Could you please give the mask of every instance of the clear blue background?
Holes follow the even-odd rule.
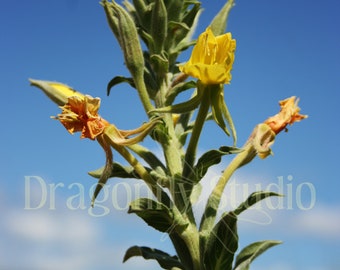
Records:
[[[123,265],[122,260],[126,248],[136,244],[158,248],[173,254],[171,243],[164,235],[151,229],[135,216],[126,214],[129,199],[133,199],[141,187],[139,182],[116,179],[110,181],[108,198],[105,203],[111,213],[96,218],[88,213],[91,192],[90,187],[96,182],[86,173],[103,165],[105,156],[96,142],[80,140],[78,134],[71,136],[58,122],[48,117],[58,114],[59,109],[37,89],[29,86],[28,78],[59,81],[68,84],[84,93],[102,97],[101,115],[122,129],[135,128],[147,119],[135,91],[124,85],[115,88],[110,96],[106,97],[106,84],[114,75],[127,75],[119,47],[107,25],[103,10],[97,1],[58,0],[36,0],[32,1],[1,1],[0,20],[1,133],[0,210],[0,269],[159,269],[157,263],[134,258]],[[278,101],[293,95],[300,97],[301,112],[309,115],[308,119],[289,128],[289,132],[280,134],[273,147],[274,155],[264,160],[256,160],[236,174],[232,181],[240,185],[235,192],[245,197],[257,185],[287,194],[281,205],[275,200],[241,219],[239,227],[241,248],[253,241],[268,239],[284,240],[284,244],[274,248],[254,262],[253,269],[295,270],[300,269],[326,270],[340,268],[339,250],[340,246],[339,153],[339,141],[340,59],[340,5],[338,0],[314,1],[284,1],[257,0],[253,1],[237,1],[230,15],[228,29],[238,41],[232,83],[225,88],[225,96],[237,128],[240,147],[255,125],[278,111]],[[200,152],[232,143],[210,122],[203,131]],[[195,36],[202,33],[224,1],[204,0],[202,4],[204,8]],[[84,188],[83,209],[72,210],[68,200],[80,192]],[[228,162],[226,157],[220,166],[214,167],[205,183],[205,188],[209,190],[209,184]],[[42,200],[42,187],[35,176],[40,177],[46,189],[46,199],[39,209],[35,209]],[[30,192],[25,194],[25,180],[30,179]],[[146,140],[147,145],[157,152],[159,147]],[[267,185],[280,183],[281,178],[284,184],[280,187]],[[201,200],[196,209],[199,214],[203,204]],[[102,208],[96,208],[94,213],[100,216]],[[185,61],[189,54],[184,54],[180,60]],[[24,202],[29,199],[31,210]],[[72,204],[76,209],[76,198]]]

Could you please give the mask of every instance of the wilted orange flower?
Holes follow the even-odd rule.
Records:
[[[88,138],[94,140],[97,136],[103,132],[105,127],[106,127],[110,124],[98,115],[98,110],[100,106],[100,98],[94,98],[86,94],[83,98],[76,96],[69,97],[68,101],[65,105],[60,107],[63,112],[56,117],[72,135],[75,132],[81,132],[81,138]]]
[[[294,122],[298,122],[308,117],[307,115],[303,115],[299,114],[300,110],[301,109],[297,106],[299,100],[294,96],[291,97],[286,99],[279,102],[281,109],[279,113],[274,116],[270,117],[266,120],[263,122],[268,125],[269,125],[272,130],[277,134],[283,130],[284,129],[285,129],[288,124],[290,125],[294,123]]]
[[[196,44],[193,49],[191,56],[188,62],[183,65],[179,66],[179,69],[186,74],[199,79],[205,84],[226,84],[230,83],[231,77],[231,71],[234,60],[234,54],[236,47],[236,40],[232,38],[231,33],[215,36],[209,26],[199,37]]]

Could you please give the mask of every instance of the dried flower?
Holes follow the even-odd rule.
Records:
[[[61,107],[62,113],[56,117],[72,135],[75,132],[81,132],[81,138],[88,138],[93,140],[100,134],[104,131],[105,127],[109,126],[109,123],[98,115],[98,110],[100,106],[100,98],[94,98],[86,94],[83,98],[77,96],[73,96],[68,98],[68,103]]]
[[[229,84],[231,80],[231,71],[234,60],[234,54],[236,47],[236,40],[232,38],[231,33],[215,36],[209,27],[200,35],[194,48],[191,57],[188,62],[183,65],[179,66],[179,69],[186,74],[199,79],[205,84]]]
[[[279,102],[281,109],[279,113],[271,117],[264,121],[265,125],[266,124],[277,134],[283,130],[284,129],[286,129],[287,124],[291,125],[295,122],[298,122],[308,117],[307,115],[303,115],[299,114],[300,110],[301,109],[297,106],[299,99],[294,96],[291,97],[286,99]]]

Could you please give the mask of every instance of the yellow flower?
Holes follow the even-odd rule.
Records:
[[[215,36],[209,26],[199,37],[196,44],[193,49],[191,57],[188,62],[178,68],[184,73],[200,80],[205,84],[229,84],[231,80],[231,71],[234,60],[234,54],[236,47],[236,40],[232,38],[231,33]]]
[[[56,117],[72,135],[75,132],[81,132],[81,138],[88,138],[93,140],[100,134],[104,131],[105,127],[109,126],[109,123],[98,115],[98,111],[100,104],[100,98],[94,98],[86,94],[83,98],[78,96],[73,96],[68,98],[68,103],[61,107],[63,112]]]
[[[265,125],[266,124],[277,134],[283,130],[284,129],[286,129],[287,124],[291,125],[295,122],[298,122],[308,117],[307,115],[303,115],[299,114],[300,110],[300,109],[297,105],[299,100],[294,96],[291,97],[286,99],[279,102],[281,109],[279,113],[271,117],[264,121]]]

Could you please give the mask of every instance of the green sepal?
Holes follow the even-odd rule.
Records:
[[[242,249],[240,253],[237,255],[235,263],[233,270],[249,270],[249,269],[251,262],[268,249],[272,247],[282,243],[281,241],[270,240],[267,240],[263,241],[255,242],[249,245]]]
[[[173,256],[169,255],[169,254],[157,249],[153,249],[148,247],[132,246],[126,252],[124,257],[123,262],[125,262],[132,257],[137,256],[141,256],[145,259],[151,259],[156,260],[163,269],[184,269],[183,266],[178,259],[177,256]]]
[[[227,21],[229,13],[232,8],[235,4],[234,5],[234,0],[228,0],[227,2],[218,13],[214,18],[210,25],[210,27],[214,35],[221,35],[225,33],[227,25]]]
[[[236,251],[238,247],[237,220],[237,217],[232,211],[223,215],[219,222],[215,225],[213,229],[206,238],[202,237],[203,259],[204,264],[206,269],[213,270],[231,270],[234,257]]]
[[[107,96],[111,95],[110,94],[111,88],[121,83],[128,83],[131,87],[135,88],[134,80],[132,78],[128,78],[123,76],[115,76],[115,77],[111,79],[107,86]]]
[[[230,114],[227,106],[224,99],[223,84],[219,85],[217,84],[215,89],[211,89],[211,99],[212,115],[214,120],[222,129],[229,137],[231,132],[234,141],[234,145],[236,145],[237,138],[236,134],[236,130],[231,116]]]
[[[130,203],[130,207],[129,208],[128,213],[135,213],[141,218],[150,226],[157,230],[162,232],[166,232],[170,230],[174,225],[174,219],[172,211],[165,205],[163,204],[147,198],[140,198]]]
[[[250,195],[246,200],[237,207],[234,211],[235,214],[238,215],[258,202],[268,197],[275,196],[277,196],[282,197],[283,195],[274,192],[268,191],[257,191],[250,194]]]

